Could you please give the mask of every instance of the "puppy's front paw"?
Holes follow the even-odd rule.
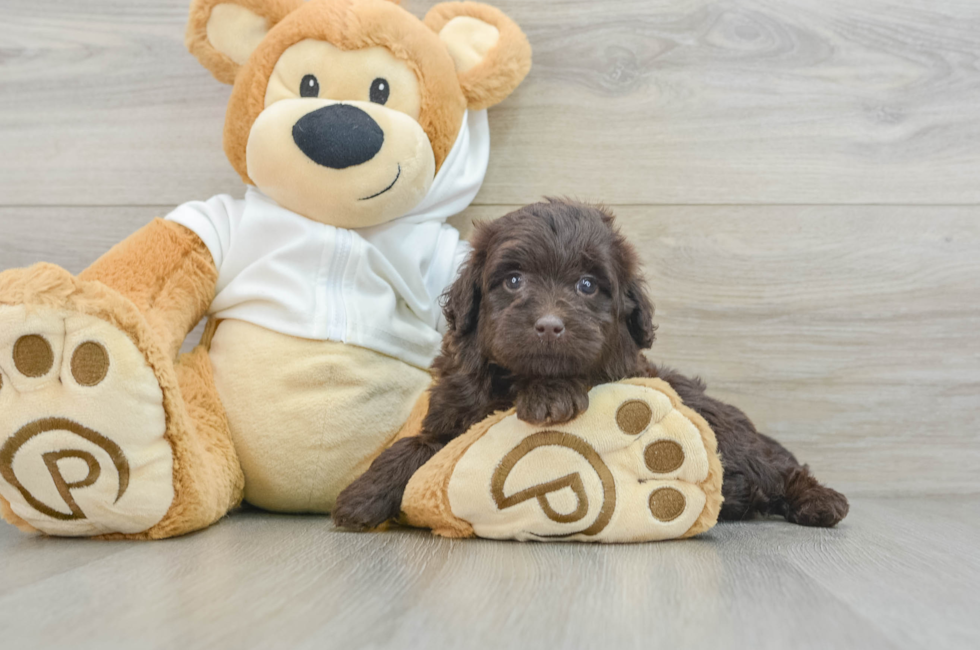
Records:
[[[401,494],[387,489],[383,486],[367,480],[363,476],[346,488],[338,497],[337,503],[331,514],[334,524],[343,528],[362,531],[379,528],[388,521],[399,516],[401,501]]]
[[[546,541],[629,542],[673,539],[695,535],[713,526],[720,510],[722,467],[716,453],[716,439],[706,422],[684,406],[669,386],[658,379],[639,379],[629,382],[601,385],[590,392],[590,407],[572,422],[559,425],[531,425],[510,414],[499,414],[443,449],[441,461],[432,463],[406,495],[412,525],[430,526],[443,536]]]
[[[519,419],[532,424],[560,424],[573,419],[589,407],[588,387],[569,381],[541,381],[529,383],[521,389],[516,400],[516,413]]]

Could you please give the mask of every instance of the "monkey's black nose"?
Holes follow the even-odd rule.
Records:
[[[343,104],[334,104],[313,111],[305,115],[294,124],[292,131],[294,142],[306,156],[319,165],[334,169],[343,169],[364,163],[372,159],[381,150],[384,140],[384,133],[380,126],[364,111],[354,106]]]
[[[535,329],[539,337],[545,340],[554,340],[558,338],[563,334],[565,327],[562,319],[554,315],[549,314],[538,319],[535,325]]]

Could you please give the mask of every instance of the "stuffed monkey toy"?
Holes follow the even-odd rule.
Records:
[[[193,0],[186,37],[188,48],[218,81],[233,85],[224,128],[224,152],[247,186],[243,199],[224,195],[183,204],[120,243],[77,277],[49,263],[0,273],[0,516],[18,527],[54,535],[147,539],[172,537],[209,526],[243,500],[269,511],[329,513],[339,493],[386,447],[417,424],[444,326],[438,300],[469,251],[447,219],[467,208],[479,189],[489,162],[487,109],[512,94],[531,68],[531,48],[518,26],[497,9],[473,2],[437,3],[422,21],[388,0]],[[417,473],[403,503],[406,522],[456,536],[623,541],[687,536],[710,527],[718,515],[720,475],[712,432],[662,384],[600,386],[587,416],[569,424],[585,442],[569,450],[505,413],[480,424]],[[677,439],[684,465],[659,474],[639,465],[649,437]],[[626,402],[646,404],[642,427],[624,444],[618,416]],[[177,355],[188,332],[207,315],[205,338],[191,353]],[[587,466],[570,474],[555,463],[562,453],[577,454]],[[657,499],[640,479],[666,481]]]

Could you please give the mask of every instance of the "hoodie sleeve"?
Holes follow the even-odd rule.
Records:
[[[246,201],[233,198],[225,193],[204,201],[194,201],[181,204],[165,217],[168,220],[181,224],[197,234],[209,250],[219,273],[230,249],[234,227],[242,218]]]

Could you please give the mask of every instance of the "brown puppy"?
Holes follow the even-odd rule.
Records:
[[[475,229],[472,256],[446,295],[445,314],[450,327],[434,365],[436,381],[430,392],[430,405],[420,436],[400,440],[379,456],[365,473],[341,493],[332,517],[340,527],[370,529],[398,516],[404,489],[413,473],[447,443],[493,412],[516,406],[518,418],[533,423],[555,423],[570,420],[588,407],[588,390],[595,385],[636,376],[659,377],[668,382],[688,405],[707,420],[716,434],[724,468],[722,519],[742,519],[757,514],[776,514],[801,525],[834,526],[848,513],[848,502],[842,494],[823,486],[778,442],[758,432],[743,412],[706,395],[704,383],[651,363],[640,353],[654,342],[653,307],[644,290],[636,254],[613,225],[613,216],[601,208],[573,202],[551,200],[527,206]]]

